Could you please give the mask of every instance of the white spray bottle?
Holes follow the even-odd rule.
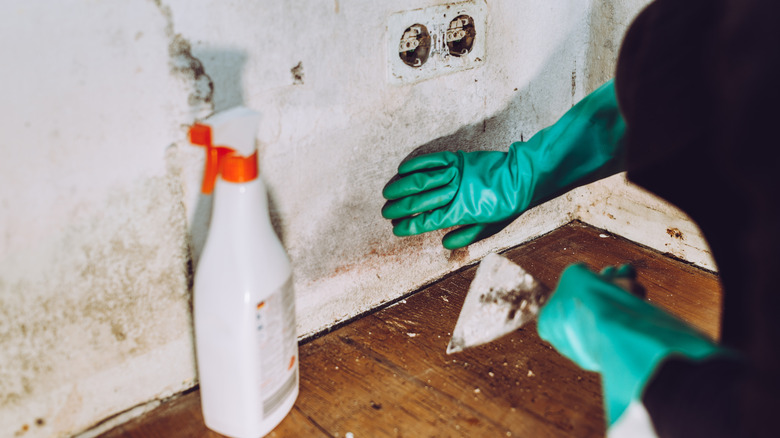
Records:
[[[212,214],[208,236],[195,274],[194,293],[194,316],[197,362],[204,419],[207,427],[224,435],[240,438],[255,438],[267,434],[288,414],[297,397],[299,384],[297,339],[290,262],[270,223],[265,186],[259,177],[255,137],[260,115],[248,108],[237,107],[217,114],[190,128],[191,143],[206,147],[207,157],[202,192],[208,194],[214,191]]]

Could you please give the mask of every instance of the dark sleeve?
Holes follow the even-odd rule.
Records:
[[[628,179],[679,207],[696,223],[706,239],[718,270],[723,289],[721,343],[742,355],[741,364],[726,359],[696,363],[673,357],[660,365],[644,394],[644,402],[661,437],[731,436],[735,437],[780,436],[776,424],[780,402],[780,286],[777,275],[780,264],[780,171],[776,157],[780,144],[780,49],[780,2],[765,0],[655,0],[636,19],[625,36],[620,52],[615,79],[618,101],[626,123],[626,136]]]
[[[746,425],[742,424],[744,416],[740,414],[740,401],[745,374],[745,364],[733,359],[720,358],[701,363],[695,363],[680,357],[673,357],[662,363],[655,375],[646,388],[643,397],[643,402],[660,437],[688,437],[731,438],[745,435]]]

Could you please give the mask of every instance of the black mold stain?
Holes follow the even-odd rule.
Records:
[[[174,33],[172,12],[169,6],[163,4],[161,0],[153,0],[155,4],[163,16],[166,22],[165,29],[165,33],[171,40],[168,48],[172,73],[181,76],[187,80],[192,81],[194,89],[188,98],[188,102],[190,106],[198,106],[202,104],[212,105],[214,89],[213,80],[206,74],[202,62],[194,57],[191,52],[191,44],[179,34]]]
[[[213,100],[214,86],[212,79],[207,75],[201,61],[194,57],[191,53],[191,46],[189,42],[177,33],[169,45],[169,52],[171,68],[172,73],[179,75],[193,83],[194,89],[191,93],[188,99],[188,103],[192,106],[203,104],[211,104]]]
[[[291,69],[291,73],[293,77],[293,85],[304,85],[304,74],[303,70],[302,61],[295,66]]]
[[[571,76],[571,92],[572,98],[574,98],[576,90],[576,85],[577,75],[576,68],[572,71]]]

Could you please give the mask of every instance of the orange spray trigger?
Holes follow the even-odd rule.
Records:
[[[206,160],[201,191],[205,194],[211,194],[214,189],[217,176],[222,175],[223,180],[235,183],[241,183],[253,180],[258,177],[257,151],[246,157],[237,154],[235,150],[229,147],[213,145],[212,128],[208,125],[196,123],[190,129],[189,134],[191,143],[206,147]]]
[[[206,147],[206,160],[202,185],[201,190],[203,194],[212,194],[217,177],[220,172],[220,164],[223,157],[233,151],[229,148],[212,146],[212,134],[210,126],[196,123],[190,129],[189,134],[191,143]]]
[[[206,160],[201,191],[205,194],[211,194],[215,187],[217,176],[221,176],[224,181],[232,183],[243,183],[255,180],[258,176],[258,159],[255,141],[255,135],[259,118],[259,113],[244,107],[235,107],[210,116],[202,123],[196,123],[191,126],[189,132],[190,141],[195,145],[204,146],[206,150]]]

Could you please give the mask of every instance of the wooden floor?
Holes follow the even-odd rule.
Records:
[[[471,267],[442,279],[402,301],[300,346],[301,392],[292,412],[269,436],[284,437],[601,437],[605,433],[599,375],[582,371],[540,340],[533,325],[493,343],[449,356],[444,351],[476,267]],[[583,262],[596,271],[610,264],[633,263],[650,300],[694,324],[714,338],[719,332],[720,287],[717,276],[579,223],[572,223],[540,238],[508,251],[507,255],[549,287],[554,288],[561,271],[570,263]],[[197,389],[164,404],[152,412],[107,432],[103,437],[218,437],[203,426]]]

